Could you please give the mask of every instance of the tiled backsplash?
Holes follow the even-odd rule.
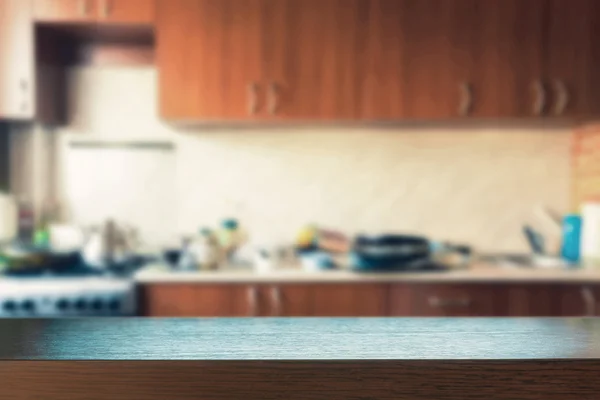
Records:
[[[315,222],[350,232],[366,231],[371,232],[392,231],[422,233],[436,238],[470,242],[485,251],[522,251],[528,249],[520,231],[536,205],[544,204],[560,212],[569,211],[570,129],[537,123],[496,124],[491,122],[379,125],[354,126],[350,125],[279,127],[201,127],[183,130],[161,123],[156,112],[156,71],[152,68],[78,68],[70,73],[72,124],[57,130],[59,194],[64,170],[60,165],[66,141],[75,137],[113,140],[156,139],[173,141],[177,147],[175,180],[177,184],[176,220],[171,221],[179,232],[194,231],[200,226],[214,224],[224,216],[237,216],[257,240],[270,242],[290,239],[302,224]]]

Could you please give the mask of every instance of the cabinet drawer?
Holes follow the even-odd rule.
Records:
[[[259,298],[257,287],[246,285],[215,285],[193,284],[167,284],[158,284],[144,285],[141,290],[142,315],[153,317],[235,317],[256,316]]]
[[[411,284],[391,287],[391,316],[454,317],[485,316],[500,316],[507,315],[505,291],[502,287],[486,284],[449,285],[445,284]]]

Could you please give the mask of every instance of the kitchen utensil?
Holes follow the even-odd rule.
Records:
[[[182,251],[178,249],[168,249],[163,252],[163,255],[164,259],[168,265],[172,268],[176,268],[178,265],[182,255]]]
[[[572,214],[564,217],[563,222],[563,237],[561,255],[564,260],[570,263],[577,264],[580,260],[581,233],[582,225],[582,218],[578,215]]]
[[[380,236],[360,236],[356,238],[353,249],[350,254],[351,268],[358,271],[368,271],[445,270],[458,267],[465,267],[469,265],[472,251],[468,246],[464,246],[432,241],[424,237],[404,235],[384,235]]]
[[[256,246],[253,264],[257,272],[266,272],[287,267],[294,263],[294,259],[293,248],[289,246],[279,245],[267,245],[263,246]]]
[[[81,256],[78,251],[68,252],[61,252],[51,251],[45,248],[41,249],[30,246],[26,246],[20,243],[16,243],[3,246],[0,252],[4,264],[3,273],[10,275],[39,275],[45,273],[50,274],[59,272],[81,264]]]
[[[112,220],[107,220],[102,226],[89,229],[88,239],[82,251],[85,262],[96,268],[109,268],[118,264],[122,264],[126,263],[128,258],[132,256],[139,243],[135,229],[119,224]]]
[[[194,256],[199,268],[203,270],[216,270],[223,260],[223,250],[220,245],[218,240],[211,230],[205,228],[201,232],[192,242],[189,251],[193,252]],[[236,244],[236,246],[229,249],[237,248]]]
[[[526,224],[523,228],[523,231],[530,246],[533,253],[535,254],[542,255],[546,253],[545,249],[544,240],[543,236]]]
[[[314,252],[305,254],[300,257],[302,264],[302,266],[305,271],[312,272],[331,270],[336,269],[336,264],[331,255],[325,252]]]

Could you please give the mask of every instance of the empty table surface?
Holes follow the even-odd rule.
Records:
[[[318,318],[254,319],[250,318],[196,319],[160,319],[108,318],[104,319],[69,319],[53,320],[31,319],[12,319],[0,320],[0,360],[247,360],[517,360],[600,359],[600,319],[578,319],[442,318]]]

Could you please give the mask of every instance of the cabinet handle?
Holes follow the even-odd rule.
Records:
[[[102,6],[102,15],[104,18],[108,18],[112,12],[112,0],[104,0],[104,4]]]
[[[461,100],[459,105],[458,112],[459,116],[468,116],[471,111],[473,102],[472,89],[471,85],[467,82],[464,82],[459,85],[459,89],[461,94]]]
[[[596,300],[593,292],[589,287],[585,287],[581,289],[581,294],[585,304],[585,315],[588,316],[594,316],[595,314],[596,304]]]
[[[80,0],[79,3],[79,14],[82,16],[87,16],[88,14],[88,0]]]
[[[555,107],[555,114],[559,116],[563,114],[568,106],[570,99],[569,92],[564,81],[560,80],[555,80],[554,84],[555,90],[557,94],[557,99]]]
[[[249,316],[256,316],[258,313],[258,291],[256,287],[250,287],[247,292],[249,308]]]
[[[431,296],[433,297],[429,297],[428,302],[431,307],[438,308],[449,308],[462,307],[466,307],[470,306],[471,302],[470,298],[448,299],[442,299],[436,296]]]
[[[545,110],[546,104],[546,91],[543,83],[540,79],[534,82],[533,87],[535,94],[535,99],[533,108],[533,112],[535,116],[541,116]]]
[[[252,116],[257,114],[258,110],[258,84],[255,82],[251,82],[253,83],[248,84],[248,99],[249,97],[248,113]]]
[[[279,88],[277,84],[278,83],[272,82],[269,86],[269,114],[273,116],[274,115],[276,115],[278,107],[279,97]]]
[[[283,312],[281,293],[281,291],[279,287],[273,287],[271,290],[271,297],[273,304],[273,315],[276,316],[281,316]]]

